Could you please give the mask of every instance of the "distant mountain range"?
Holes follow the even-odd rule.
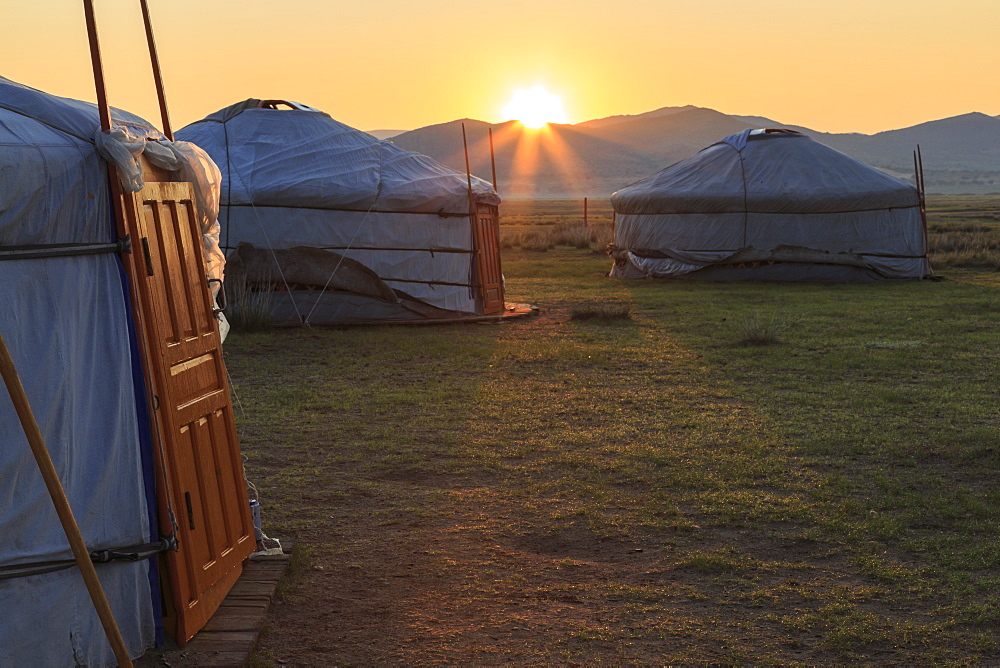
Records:
[[[407,130],[393,129],[377,129],[379,130],[374,130],[366,131],[370,134],[380,139],[388,139],[403,133]]]
[[[496,125],[467,118],[391,135],[394,131],[376,131],[401,147],[425,154],[461,172],[465,171],[461,123],[465,123],[472,173],[488,180],[492,179],[488,133],[492,128],[499,190],[504,197],[601,197],[652,174],[728,136],[748,128],[786,128],[800,131],[820,142],[906,180],[913,181],[913,150],[920,144],[928,193],[1000,193],[1000,117],[971,113],[872,135],[825,133],[760,117],[727,115],[711,109],[685,106],[667,107],[636,115],[611,116],[570,125],[550,125],[548,133],[527,130],[514,120]]]

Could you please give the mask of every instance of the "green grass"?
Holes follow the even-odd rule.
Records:
[[[1000,271],[1000,197],[980,196],[931,196],[928,200],[928,245],[933,266],[941,269],[961,267]]]
[[[613,240],[612,227],[612,211],[609,199],[592,199],[587,200],[586,217],[583,200],[506,200],[501,207],[501,228],[500,241],[502,249],[508,250],[517,248],[530,251],[546,251],[563,245],[603,253],[605,247]]]
[[[268,534],[304,545],[329,576],[348,577],[352,568],[421,560],[436,603],[428,609],[418,596],[398,595],[385,619],[421,620],[450,640],[436,646],[400,631],[387,632],[358,661],[408,663],[430,657],[454,663],[501,656],[527,662],[632,663],[994,663],[1000,660],[1000,494],[994,484],[1000,472],[996,272],[979,268],[943,269],[947,281],[832,285],[608,280],[608,260],[589,251],[560,246],[547,252],[507,251],[503,257],[509,300],[538,304],[543,314],[531,320],[484,326],[306,330],[230,336],[226,360],[243,408],[239,423],[248,474],[261,491]],[[285,609],[314,606],[315,574],[304,568],[289,586]],[[513,648],[473,632],[500,619],[532,631]],[[772,325],[768,345],[747,345],[740,319],[749,315]],[[601,304],[627,305],[629,318],[581,319],[575,315]],[[276,656],[293,628],[265,633],[262,652]],[[498,654],[468,654],[470,646],[499,647]],[[439,611],[462,610],[463,625]]]
[[[625,321],[632,319],[632,306],[628,303],[600,303],[596,304],[581,304],[572,308],[570,314],[572,319],[577,320],[591,320],[601,322]]]

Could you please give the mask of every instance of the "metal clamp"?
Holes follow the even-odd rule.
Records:
[[[212,282],[217,282],[219,285],[219,291],[216,300],[218,307],[212,310],[213,316],[217,316],[219,313],[224,312],[228,305],[224,282],[222,279],[214,278],[210,278],[206,281],[211,289]]]

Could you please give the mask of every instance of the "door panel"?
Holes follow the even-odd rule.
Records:
[[[178,526],[178,552],[167,553],[166,559],[176,613],[174,637],[182,646],[207,622],[240,574],[243,561],[256,547],[220,342],[212,310],[213,304],[204,274],[202,247],[191,183],[147,182],[145,188],[131,197],[130,233],[141,257],[135,258],[134,265],[155,397],[155,413],[166,465],[160,505],[167,505],[167,496]]]
[[[505,309],[503,282],[499,249],[499,232],[498,207],[480,203],[476,205],[475,236],[478,279],[482,290],[483,310],[484,314],[500,313]]]

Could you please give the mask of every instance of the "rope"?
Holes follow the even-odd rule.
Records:
[[[743,247],[747,247],[748,227],[748,218],[749,214],[748,207],[748,196],[744,160],[741,149],[736,149],[739,157],[741,170],[741,180],[743,188],[743,224],[744,228],[743,237]]]
[[[278,271],[279,275],[295,311],[300,321],[304,322],[302,315],[296,303],[289,284],[282,270],[274,249],[273,245],[261,220],[258,211],[251,198],[250,205],[259,228],[263,235]],[[227,159],[227,162],[230,168],[237,176],[246,192],[250,195],[250,189],[239,170],[232,165],[232,161]],[[228,133],[227,135],[227,157],[228,155]],[[231,180],[228,188],[231,193]],[[227,231],[227,241],[229,236]]]
[[[343,261],[345,257],[343,254],[339,254],[339,259],[315,301],[311,309],[302,324],[309,324],[309,320],[319,304],[322,297]],[[344,251],[349,251],[362,227],[368,219],[371,209],[370,208],[356,228],[352,237]],[[335,319],[343,305],[341,303],[334,314],[333,319]]]
[[[375,195],[371,205],[359,224],[357,225],[351,238],[344,250],[349,251],[362,228],[368,220],[371,213],[380,198],[383,184],[382,178],[383,170],[383,149],[384,143],[380,140],[378,144],[379,148],[379,160],[378,181]],[[345,256],[341,253],[339,259],[315,301],[311,309],[302,323],[307,326],[311,317],[319,305],[321,299],[342,263]],[[332,318],[335,319],[339,312],[343,308],[343,304],[339,304]]]
[[[239,442],[242,442],[245,431],[245,426],[247,422],[247,414],[241,400],[234,381],[229,371],[228,366],[226,366],[226,373],[232,397],[234,398],[242,419],[242,424],[237,434]],[[243,478],[249,489],[253,491],[253,499],[259,501],[259,493],[257,488],[249,479],[246,474],[246,463],[248,460],[247,456],[241,452],[241,456],[244,466]]]

